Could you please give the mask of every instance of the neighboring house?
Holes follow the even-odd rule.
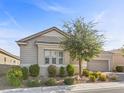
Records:
[[[113,67],[115,68],[117,66],[124,66],[124,56],[121,49],[115,49],[110,51],[113,53]]]
[[[116,67],[119,66],[123,66],[124,68],[124,56],[122,52],[122,49],[113,49],[115,50],[107,51],[106,52],[99,54],[102,55],[98,57],[95,59],[98,59],[100,57],[100,59],[104,59],[104,63],[102,60],[97,61],[99,60],[95,61],[97,60],[92,60],[91,62],[88,62],[87,66],[89,70],[91,70],[98,71],[96,70],[105,71],[112,71],[116,70]]]
[[[62,41],[63,37],[68,37],[68,33],[64,32],[59,29],[55,27],[53,27],[35,34],[25,38],[18,41],[17,42],[17,43],[20,47],[20,54],[21,66],[30,66],[32,64],[39,64],[41,71],[40,70],[41,75],[47,75],[47,67],[52,64],[58,66],[56,67],[65,66],[68,64],[74,64],[77,70],[78,70],[78,62],[75,62],[71,60],[69,52],[63,50],[60,46],[60,42]],[[103,51],[99,56],[95,58],[90,62],[86,63],[87,62],[83,62],[83,67],[88,67],[88,69],[96,71],[100,70],[101,71],[112,71],[113,69],[113,53],[105,51]]]
[[[20,63],[20,58],[19,57],[12,54],[0,48],[0,64],[9,65],[19,65]]]
[[[113,69],[113,53],[108,51],[104,51],[100,54],[98,54],[100,55],[89,62],[87,62],[87,67],[89,70],[96,71],[112,71]]]

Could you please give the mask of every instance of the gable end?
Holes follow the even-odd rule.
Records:
[[[65,32],[61,30],[56,27],[52,27],[52,28],[47,29],[43,31],[37,33],[27,37],[20,40],[16,41],[17,43],[24,42],[28,41],[28,40],[32,39],[41,35],[43,35],[49,32],[54,30],[66,37],[70,36]]]

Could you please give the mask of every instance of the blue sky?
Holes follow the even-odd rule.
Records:
[[[19,55],[19,48],[15,42],[16,41],[24,37],[40,31],[47,28],[54,26],[56,26],[60,28],[62,28],[63,22],[71,20],[81,16],[85,18],[85,20],[89,21],[94,20],[94,21],[100,23],[95,27],[98,29],[104,34],[106,38],[106,42],[104,46],[105,50],[109,50],[119,48],[124,44],[124,29],[123,31],[124,23],[124,11],[123,13],[124,7],[124,0],[0,0],[0,48],[2,48],[14,54]]]

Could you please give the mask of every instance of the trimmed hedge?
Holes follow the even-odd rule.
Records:
[[[29,70],[30,76],[35,77],[39,76],[40,68],[38,64],[33,64],[35,65],[31,65],[29,68]]]
[[[50,77],[55,77],[57,73],[57,67],[54,65],[50,65],[48,68],[48,73]]]
[[[69,77],[64,79],[64,84],[67,85],[73,85],[74,83],[74,78]]]
[[[64,77],[65,75],[65,67],[63,67],[61,66],[59,70],[59,75],[60,77]]]
[[[116,69],[117,72],[123,72],[123,66],[117,66]]]
[[[28,78],[28,68],[26,67],[22,67],[23,79],[23,80],[27,80]]]
[[[72,64],[68,64],[66,68],[66,69],[68,76],[73,76],[74,74],[74,66]]]
[[[57,82],[55,78],[49,78],[45,83],[45,85],[50,86],[54,86],[58,83]]]
[[[28,80],[27,85],[29,87],[37,87],[41,86],[41,81],[39,80]]]

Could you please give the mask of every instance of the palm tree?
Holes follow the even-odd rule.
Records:
[[[64,38],[62,42],[61,43],[62,49],[63,47],[65,51],[69,51],[70,52],[70,56],[73,60],[77,60],[79,63],[79,75],[81,78],[82,62],[83,61],[88,61],[99,54],[102,50],[102,47],[104,43],[103,39],[104,40],[103,34],[99,34],[98,31],[99,30],[94,29],[95,24],[92,22],[85,22],[83,18],[77,18],[76,20],[70,21],[65,23],[64,26],[64,31],[67,31],[69,33],[69,37]]]

